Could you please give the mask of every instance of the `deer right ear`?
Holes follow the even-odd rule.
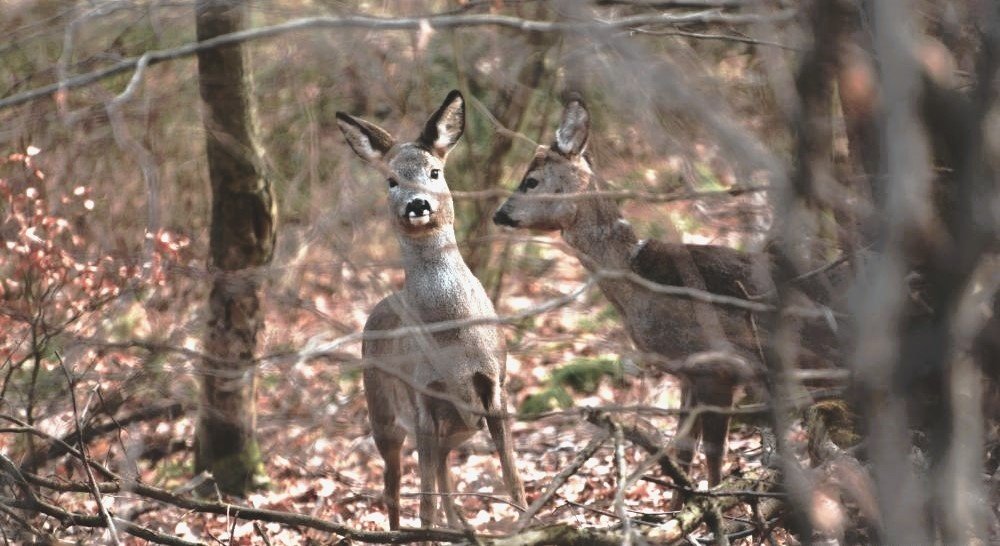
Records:
[[[573,156],[582,154],[586,147],[589,134],[589,114],[582,100],[578,98],[573,98],[566,104],[560,124],[555,135],[554,149],[565,156]]]
[[[375,162],[381,159],[395,143],[393,138],[388,132],[373,124],[338,111],[336,117],[338,125],[345,137],[347,142],[358,156],[369,162]]]
[[[457,90],[453,90],[448,95],[439,109],[428,120],[420,137],[420,141],[440,158],[444,159],[448,153],[456,144],[464,132],[465,122],[465,105],[463,95]]]

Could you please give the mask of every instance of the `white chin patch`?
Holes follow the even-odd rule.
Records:
[[[428,214],[417,216],[415,212],[411,212],[408,217],[409,223],[414,226],[422,226],[428,224],[430,221],[430,215]]]

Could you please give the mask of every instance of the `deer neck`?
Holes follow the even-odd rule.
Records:
[[[447,228],[428,236],[417,238],[400,237],[400,244],[406,278],[404,291],[408,302],[419,313],[422,320],[426,322],[453,319],[468,315],[475,306],[476,294],[475,288],[480,286],[459,252],[454,231]]]
[[[618,206],[611,200],[599,197],[579,201],[577,214],[573,223],[563,231],[563,239],[578,252],[581,261],[586,268],[593,272],[605,270],[628,271],[631,256],[638,242],[633,228],[622,216]]]
[[[630,271],[630,261],[639,241],[631,225],[623,218],[617,205],[611,200],[597,197],[592,199],[585,199],[580,202],[576,218],[572,225],[563,230],[563,238],[576,251],[581,262],[589,272],[598,273],[607,271],[626,272]],[[624,316],[628,315],[629,306],[635,302],[635,286],[628,279],[598,278],[598,284],[607,298]]]

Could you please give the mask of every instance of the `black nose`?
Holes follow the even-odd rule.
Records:
[[[430,203],[424,199],[417,198],[407,203],[405,211],[407,216],[423,216],[432,212]]]
[[[513,220],[502,206],[501,208],[497,210],[493,217],[493,222],[498,225],[513,227],[516,227],[517,223],[514,219]]]

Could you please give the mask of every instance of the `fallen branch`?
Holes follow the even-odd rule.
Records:
[[[195,512],[223,515],[244,520],[270,522],[313,529],[360,542],[396,544],[423,541],[460,542],[468,538],[465,532],[436,529],[402,529],[398,531],[363,531],[302,514],[256,508],[223,502],[211,502],[184,497],[156,487],[123,479],[99,463],[89,459],[80,459],[113,481],[96,483],[96,489],[103,494],[132,494]],[[102,517],[71,513],[39,500],[27,486],[31,485],[60,492],[90,493],[92,489],[89,484],[81,482],[60,482],[19,470],[4,456],[0,454],[0,471],[11,476],[25,491],[26,499],[6,502],[6,506],[49,515],[58,519],[65,525],[100,527],[106,525]],[[491,546],[574,545],[586,544],[603,545],[620,544],[624,537],[619,531],[574,528],[565,524],[535,529],[529,529],[507,537],[478,536],[483,545]],[[741,502],[740,496],[726,496],[709,503],[709,496],[693,491],[692,498],[676,516],[666,524],[637,532],[652,541],[668,542],[682,538],[697,528],[714,505],[719,510],[725,510]],[[758,477],[729,477],[713,491],[751,491],[762,485],[768,490],[773,487],[777,476],[775,471],[766,468]],[[157,543],[190,546],[196,544],[156,532],[115,517],[114,522],[125,532]],[[57,442],[62,441],[26,425],[23,432],[30,432]],[[622,427],[622,433],[628,438],[637,438],[631,427]],[[66,446],[71,454],[79,458],[81,454],[71,446]]]
[[[673,488],[689,496],[681,511],[665,524],[649,531],[644,535],[651,540],[673,541],[682,538],[696,529],[703,521],[709,524],[716,536],[716,543],[728,544],[722,517],[722,512],[749,498],[753,501],[762,496],[781,495],[773,491],[778,477],[777,471],[765,469],[756,477],[730,477],[708,492],[696,490],[693,482],[680,466],[666,451],[665,446],[670,446],[652,431],[643,430],[637,424],[627,425],[619,424],[602,412],[592,411],[586,414],[587,421],[602,427],[616,426],[620,428],[624,437],[652,455],[662,471],[674,481]],[[759,486],[764,486],[766,491],[759,491]]]
[[[607,439],[607,434],[601,434],[590,441],[590,443],[579,452],[572,462],[555,476],[546,489],[521,515],[516,526],[516,531],[521,531],[529,524],[531,520],[545,504],[549,502],[561,486],[565,483],[568,478],[577,472],[584,463],[591,458]]]
[[[96,484],[99,491],[104,494],[124,494],[129,493],[195,512],[222,515],[245,520],[277,523],[308,528],[326,532],[350,539],[374,543],[404,543],[422,541],[456,542],[466,540],[465,532],[434,529],[404,529],[390,532],[364,531],[333,523],[323,519],[290,512],[255,508],[224,502],[211,502],[181,496],[166,490],[138,482],[125,480],[93,460],[86,460],[91,465],[114,480]],[[88,516],[69,513],[40,501],[29,500],[6,504],[22,509],[43,513],[60,519],[64,525],[76,525],[92,527],[102,527],[104,522],[99,516]],[[91,489],[88,484],[80,482],[59,482],[26,472],[18,472],[22,479],[27,483],[55,491],[89,493]],[[4,471],[9,472],[8,465],[0,465]]]
[[[93,440],[104,435],[121,429],[132,424],[162,417],[175,417],[183,415],[187,409],[179,401],[168,404],[151,406],[142,408],[126,416],[98,424],[89,424],[83,428],[80,434],[84,443],[88,443]],[[27,459],[21,465],[26,468],[33,468],[68,453],[61,443],[55,443],[44,453],[39,452],[33,457]],[[64,444],[76,440],[77,432],[67,434],[61,439]]]
[[[94,516],[66,511],[59,507],[36,499],[4,501],[7,506],[27,511],[35,512],[47,515],[57,519],[64,526],[75,526],[97,528],[105,528],[109,526],[104,517],[100,515]],[[175,536],[164,534],[120,518],[111,518],[115,527],[131,535],[159,544],[163,544],[171,546],[202,546],[206,543],[188,541]]]

